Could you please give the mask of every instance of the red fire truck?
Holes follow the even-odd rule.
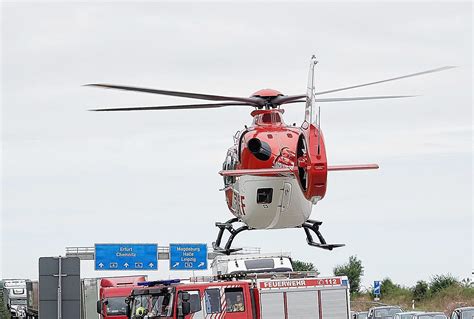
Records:
[[[127,301],[128,305],[127,311],[130,319],[166,318],[181,319],[244,319],[277,319],[307,318],[326,319],[349,319],[350,312],[349,287],[347,277],[334,277],[326,278],[310,277],[304,274],[291,273],[284,276],[280,273],[272,275],[264,274],[247,275],[244,279],[228,278],[221,280],[208,280],[201,282],[182,283],[177,280],[148,282],[141,284],[139,288],[134,288]]]

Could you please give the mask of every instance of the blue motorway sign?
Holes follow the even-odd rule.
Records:
[[[169,244],[170,262],[170,270],[207,270],[207,244]]]
[[[158,266],[157,253],[157,244],[95,244],[95,270],[157,270]]]
[[[381,292],[380,294],[381,288],[381,282],[379,281],[374,281],[373,294],[376,296],[380,296]]]

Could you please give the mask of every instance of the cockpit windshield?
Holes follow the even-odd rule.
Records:
[[[280,114],[280,112],[276,111],[277,112],[273,111],[274,112],[266,112],[259,114],[255,115],[254,118],[253,125],[276,125],[283,124],[283,120]]]
[[[164,292],[159,294],[147,295],[134,296],[133,302],[131,306],[131,319],[141,319],[145,317],[148,318],[154,318],[167,317],[172,315],[172,309],[173,299],[171,293]]]

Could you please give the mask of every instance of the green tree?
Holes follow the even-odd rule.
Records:
[[[429,287],[428,283],[422,280],[418,281],[412,291],[413,293],[413,299],[416,301],[421,301],[427,299],[429,295]]]
[[[361,278],[364,273],[364,268],[361,261],[355,256],[350,256],[348,263],[341,265],[336,266],[333,270],[335,276],[347,276],[349,281],[351,294],[359,293],[360,289],[361,282]]]
[[[432,294],[434,295],[443,290],[450,287],[454,286],[458,286],[461,284],[460,283],[455,277],[450,274],[445,274],[447,275],[436,275],[431,278],[430,287]]]
[[[315,267],[313,263],[300,261],[298,260],[292,260],[292,264],[294,272],[295,271],[314,271],[318,272],[317,268]]]
[[[384,296],[392,295],[399,291],[401,288],[400,286],[394,283],[393,282],[390,278],[385,278],[381,283],[381,295]]]

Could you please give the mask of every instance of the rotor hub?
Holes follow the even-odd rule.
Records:
[[[266,88],[268,89],[262,89],[252,94],[251,97],[255,97],[270,98],[279,96],[283,96],[284,95],[280,92],[276,90]]]

